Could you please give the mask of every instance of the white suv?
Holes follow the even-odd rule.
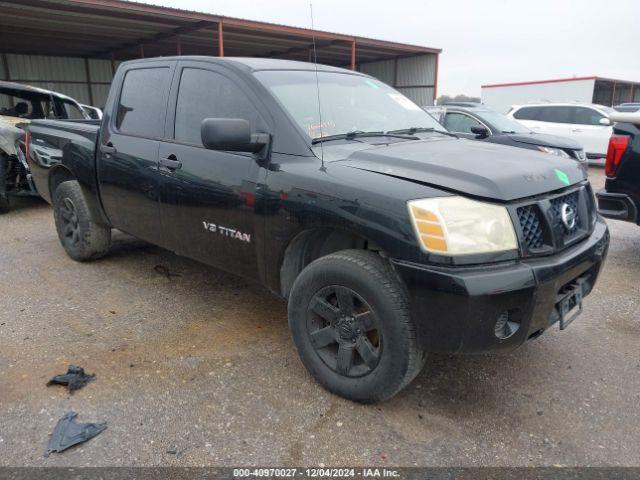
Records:
[[[594,104],[564,103],[540,103],[515,106],[509,111],[508,116],[515,119],[536,132],[562,136],[573,139],[582,145],[589,158],[601,158],[606,156],[609,139],[612,133],[611,122],[608,117],[614,110],[608,107]]]

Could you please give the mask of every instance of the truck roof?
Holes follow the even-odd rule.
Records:
[[[123,63],[125,65],[157,61],[158,60],[177,60],[200,61],[210,63],[223,63],[230,64],[253,71],[270,70],[284,70],[315,71],[317,66],[318,71],[329,72],[339,72],[366,76],[365,74],[348,69],[321,64],[316,64],[309,62],[266,58],[246,57],[227,57],[205,56],[173,56],[171,57],[165,57],[138,59],[131,60]]]

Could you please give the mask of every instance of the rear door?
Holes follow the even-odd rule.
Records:
[[[122,73],[121,88],[114,102],[114,107],[102,133],[98,150],[98,176],[102,203],[107,216],[115,227],[137,237],[165,247],[159,216],[160,178],[158,166],[158,150],[164,131],[167,99],[175,62],[142,62],[132,65]]]
[[[573,127],[572,121],[573,117],[573,107],[569,106],[553,105],[548,106],[542,106],[536,115],[536,126],[531,128],[536,132],[556,135],[576,139],[572,131]]]
[[[248,120],[254,132],[265,132],[269,130],[268,116],[251,90],[241,78],[227,68],[208,63],[184,61],[179,63],[171,93],[171,103],[167,128],[169,139],[161,143],[159,153],[160,171],[163,179],[161,209],[165,235],[175,252],[249,278],[258,278],[257,233],[264,223],[255,212],[259,201],[259,184],[264,182],[266,170],[260,166],[254,155],[247,153],[208,150],[203,147],[200,134],[202,120],[206,118],[240,118]]]

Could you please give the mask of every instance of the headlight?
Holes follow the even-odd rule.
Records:
[[[424,251],[450,256],[508,251],[517,249],[517,239],[511,219],[505,207],[455,196],[408,201],[408,208],[419,243]]]
[[[569,154],[568,154],[563,150],[558,148],[539,146],[536,147],[542,152],[554,155],[565,158],[571,158]]]

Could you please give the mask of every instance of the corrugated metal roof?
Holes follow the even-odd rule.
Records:
[[[350,65],[352,45],[355,40],[357,62],[361,63],[419,54],[440,53],[439,49],[329,32],[255,21],[122,0],[0,0],[0,45],[3,52],[33,54],[126,59],[141,56],[162,56],[176,53],[214,55],[219,54],[218,31],[221,23],[223,27],[224,54],[231,56],[264,56],[308,61],[313,37],[316,41],[319,62],[335,65]]]

